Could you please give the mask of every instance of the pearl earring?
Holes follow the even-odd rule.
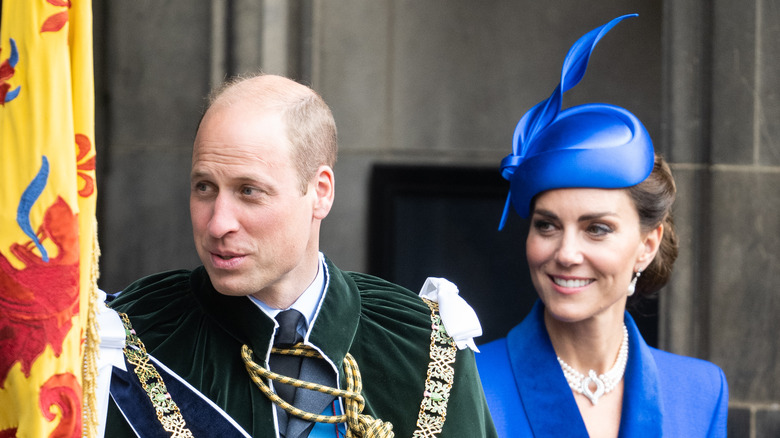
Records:
[[[635,292],[636,288],[636,284],[638,279],[641,275],[642,270],[637,270],[630,283],[628,289],[628,296],[632,296]]]

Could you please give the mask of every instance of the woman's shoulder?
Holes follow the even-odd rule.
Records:
[[[509,397],[517,397],[517,391],[512,383],[515,380],[510,361],[506,338],[501,338],[478,346],[480,352],[474,355],[482,384],[491,410],[497,409]]]
[[[651,352],[659,367],[672,368],[679,368],[684,371],[697,370],[710,373],[720,373],[721,369],[715,364],[706,360],[688,356],[681,355],[669,352],[652,347],[649,347]]]
[[[507,337],[503,337],[483,344],[479,345],[479,354],[476,355],[478,364],[482,362],[485,366],[496,365],[500,362],[508,361]]]
[[[669,384],[674,386],[687,387],[694,387],[698,388],[702,391],[708,391],[718,393],[723,392],[726,388],[726,382],[725,375],[720,367],[713,363],[702,359],[680,355],[649,347],[658,368],[660,378]]]
[[[684,356],[650,348],[658,373],[659,388],[664,412],[664,430],[676,432],[676,436],[701,436],[704,431],[708,437],[725,437],[729,394],[728,386],[725,375],[719,366],[706,360]]]

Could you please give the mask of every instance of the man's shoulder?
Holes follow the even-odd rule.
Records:
[[[393,309],[407,311],[424,316],[430,314],[430,310],[421,297],[416,293],[405,287],[373,275],[358,272],[346,271],[341,272],[353,282],[359,293],[363,307],[367,307],[366,306],[389,311]]]
[[[193,277],[193,271],[183,270],[176,270],[157,273],[142,278],[130,284],[113,299],[108,303],[110,307],[119,312],[126,313],[130,318],[134,326],[139,319],[146,321],[155,321],[159,322],[173,318],[177,319],[180,314],[190,312],[195,301],[191,292]]]
[[[431,311],[419,296],[406,288],[373,275],[352,271],[340,270],[331,263],[329,267],[329,280],[328,291],[320,311],[327,313],[329,318],[338,321],[343,330],[344,326],[351,330],[356,330],[356,335],[359,339],[351,348],[362,348],[364,343],[372,344],[374,337],[396,336],[405,339],[419,337],[421,345],[429,343],[431,320]]]
[[[364,273],[352,271],[340,271],[354,282],[362,293],[391,294],[398,294],[418,299],[418,295],[405,287],[376,276]]]
[[[144,344],[149,353],[162,360],[170,367],[171,351],[178,352],[177,348],[159,351],[158,347],[168,340],[171,344],[190,345],[195,339],[199,322],[203,315],[203,307],[195,296],[192,285],[198,283],[197,271],[176,270],[154,274],[135,281],[122,291],[109,305],[113,309],[127,316],[133,329]],[[172,337],[173,333],[178,333],[174,343]]]
[[[495,436],[479,380],[473,354],[470,350],[457,350],[454,344],[448,344],[444,339],[442,321],[418,294],[405,287],[372,275],[354,272],[341,272],[346,282],[358,290],[360,299],[360,319],[349,351],[360,365],[365,395],[380,418],[391,421],[397,436],[411,436],[419,414],[433,419],[429,410],[421,413],[421,394],[437,393],[441,388],[442,381],[452,382],[446,391],[449,402],[424,402],[431,410],[442,409],[449,410],[442,436]],[[395,417],[387,413],[396,411]]]
[[[159,292],[164,293],[173,293],[188,289],[192,271],[182,269],[160,272],[146,276],[134,281],[117,293],[112,295],[113,297],[110,302],[111,307],[120,307],[142,296]]]

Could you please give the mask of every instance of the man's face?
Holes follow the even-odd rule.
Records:
[[[269,111],[259,111],[240,104],[211,107],[203,119],[194,143],[191,178],[190,209],[196,248],[216,290],[225,295],[241,296],[252,295],[273,306],[273,297],[285,294],[302,292],[316,274],[316,263],[310,262],[317,259],[318,244],[313,211],[317,196],[310,183],[306,194],[301,193],[297,172],[293,165],[285,125],[280,115]]]

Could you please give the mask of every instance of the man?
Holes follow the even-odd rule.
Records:
[[[343,436],[348,428],[353,436],[386,436],[390,428],[396,437],[426,436],[463,437],[495,436],[471,351],[458,349],[443,328],[458,321],[440,321],[435,305],[396,285],[368,275],[341,271],[319,252],[320,223],[328,215],[334,200],[334,165],[336,158],[336,128],[329,108],[313,90],[282,77],[266,75],[235,81],[216,92],[199,126],[193,148],[190,207],[196,247],[203,266],[194,270],[161,273],[134,282],[110,305],[122,315],[128,331],[126,372],[116,367],[111,384],[111,397],[106,436],[209,436],[301,437]],[[302,354],[317,356],[299,359],[293,369],[300,379],[320,385],[320,390],[294,388],[285,377],[271,376],[266,369],[289,375],[284,363],[297,361],[295,357],[270,348],[284,338],[282,349],[302,341]],[[309,421],[314,414],[348,415],[330,420],[337,424]],[[292,314],[299,316],[288,333],[284,321]]]

